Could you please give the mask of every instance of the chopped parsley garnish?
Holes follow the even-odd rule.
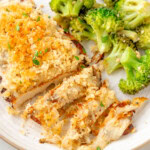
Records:
[[[34,56],[33,60],[32,60],[35,65],[40,65],[40,63]]]
[[[74,56],[76,60],[79,60],[79,57],[78,56]]]
[[[28,14],[24,12],[24,13],[21,14],[25,17],[28,17]]]
[[[42,39],[38,38],[38,42],[39,41]]]
[[[11,49],[11,46],[9,42],[8,44],[8,48]]]
[[[39,54],[37,50],[34,55],[34,56],[38,57]]]
[[[101,101],[100,105],[101,107],[105,107],[103,103]]]
[[[10,12],[8,8],[5,9],[7,10],[5,11]]]
[[[46,48],[45,51],[45,53],[48,52],[48,48]]]
[[[81,65],[81,68],[84,69],[86,67],[83,65]]]
[[[48,18],[51,18],[51,16],[48,16]]]
[[[40,16],[38,16],[37,21],[38,23],[40,20]]]
[[[86,51],[83,47],[83,53],[86,54]]]
[[[42,51],[39,51],[39,54],[42,54]]]
[[[104,36],[103,38],[102,36],[102,42],[105,43],[107,42],[109,37],[108,36]]]
[[[102,149],[98,146],[96,150],[100,150]]]
[[[39,52],[37,50],[34,55],[33,60],[32,60],[35,65],[40,65],[40,62],[38,61],[36,57],[40,56],[39,55]],[[41,51],[40,50],[40,52],[41,52]]]
[[[69,32],[69,29],[65,28],[67,29],[64,29],[64,32],[67,33]]]
[[[16,27],[16,31],[20,31],[20,26],[18,24]]]

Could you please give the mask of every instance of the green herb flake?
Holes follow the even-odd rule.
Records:
[[[42,39],[38,38],[38,42],[39,41]]]
[[[37,50],[34,55],[34,56],[38,57],[39,54]]]
[[[103,103],[101,101],[100,105],[101,107],[105,107]]]
[[[48,48],[46,48],[45,51],[46,54],[48,52]]]
[[[20,84],[22,84],[22,81],[20,81]]]
[[[18,24],[16,27],[16,31],[20,31],[20,26]]]
[[[38,16],[37,21],[38,23],[40,20],[40,16]]]
[[[28,14],[24,12],[21,14],[25,17],[28,17]]]
[[[69,29],[65,28],[67,29],[64,29],[64,32],[67,33],[69,32]]]
[[[5,9],[7,10],[5,11],[10,12],[8,8]]]
[[[49,20],[51,17],[52,16],[48,16]]]
[[[105,43],[107,42],[109,37],[108,36],[104,36],[103,38],[102,36],[102,42]]]
[[[79,57],[78,56],[74,56],[76,60],[79,60]]]
[[[37,59],[33,58],[33,60],[32,60],[35,65],[40,65],[40,63]]]
[[[40,51],[39,54],[42,54],[42,51]]]
[[[98,146],[96,150],[100,150],[102,149]]]
[[[11,46],[9,42],[8,45],[9,50],[11,50]]]
[[[83,53],[86,54],[86,51],[83,47]]]
[[[86,67],[83,65],[81,65],[81,68],[84,69]]]

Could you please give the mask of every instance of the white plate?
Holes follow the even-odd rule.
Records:
[[[8,105],[1,97],[0,102],[0,137],[1,137],[8,142],[16,147],[20,149],[33,150],[57,150],[58,148],[52,145],[48,144],[39,144],[39,140],[41,136],[41,129],[39,125],[30,120],[25,124],[25,127],[22,127],[23,121],[21,118],[14,117],[8,114],[8,113],[6,109]],[[119,140],[115,142],[114,142],[105,148],[105,150],[129,150],[134,149],[147,142],[150,140],[150,115],[149,117],[150,111],[150,104],[148,101],[145,106],[137,113],[136,117],[134,117],[133,123],[137,130],[136,132],[123,137]],[[111,89],[115,90],[118,98],[121,100],[129,99],[140,96],[140,97],[145,96],[149,98],[150,96],[150,86],[142,91],[138,94],[134,96],[125,95],[121,93],[118,87],[118,83],[120,79],[120,78],[125,77],[125,73],[121,70],[119,70],[112,75],[108,77],[105,73],[104,76],[105,78],[109,79]],[[49,14],[49,15],[53,15],[49,8],[49,0],[34,0],[37,5],[37,6],[44,5],[43,11]],[[24,135],[20,133],[24,131],[25,131],[25,135]]]

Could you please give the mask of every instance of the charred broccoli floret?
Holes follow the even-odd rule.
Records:
[[[139,41],[137,43],[137,47],[140,49],[145,49],[143,50],[150,49],[150,24],[148,25],[142,26],[138,29]]]
[[[149,65],[150,57],[149,53],[141,57],[137,56],[136,52],[132,49],[131,48],[127,48],[123,54],[121,58],[121,63],[123,66],[126,72],[127,77],[126,81],[125,79],[121,79],[119,85],[120,89],[125,93],[132,94],[134,94],[138,92],[142,89],[147,86],[150,81],[150,70]]]
[[[51,9],[55,12],[59,14],[64,17],[75,17],[79,16],[80,11],[83,9],[88,9],[92,8],[93,4],[94,6],[95,0],[51,0],[50,5]]]
[[[85,19],[84,21],[81,17],[79,18],[75,18],[71,20],[70,24],[70,28],[69,30],[72,35],[79,41],[86,40],[92,40],[96,41],[96,36],[93,30],[90,25],[88,25],[85,21]]]
[[[89,11],[86,16],[85,19],[88,24],[92,27],[96,35],[97,41],[98,46],[100,53],[108,52],[110,49],[112,45],[111,42],[109,35],[111,33],[113,33],[121,29],[122,25],[120,20],[121,19],[117,17],[117,13],[113,10],[108,8],[104,8],[104,7],[102,8],[94,9]]]
[[[121,17],[124,21],[125,27],[127,29],[134,29],[138,26],[142,24],[145,24],[147,21],[149,24],[150,16],[150,3],[144,0],[119,0],[115,5],[115,11],[116,9],[119,13]]]

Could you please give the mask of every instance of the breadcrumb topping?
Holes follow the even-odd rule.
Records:
[[[3,78],[2,87],[4,87],[8,90],[3,94],[7,97],[11,95],[15,97],[28,91],[37,86],[41,84],[49,81],[61,74],[72,71],[76,70],[79,65],[83,60],[85,56],[80,54],[79,50],[77,49],[68,37],[66,37],[62,31],[53,20],[48,17],[48,15],[43,14],[39,9],[35,9],[30,5],[22,5],[19,3],[17,4],[13,4],[6,6],[2,7],[0,14],[0,56],[1,60],[0,62],[2,70]],[[79,58],[79,60],[75,60],[75,56]]]

